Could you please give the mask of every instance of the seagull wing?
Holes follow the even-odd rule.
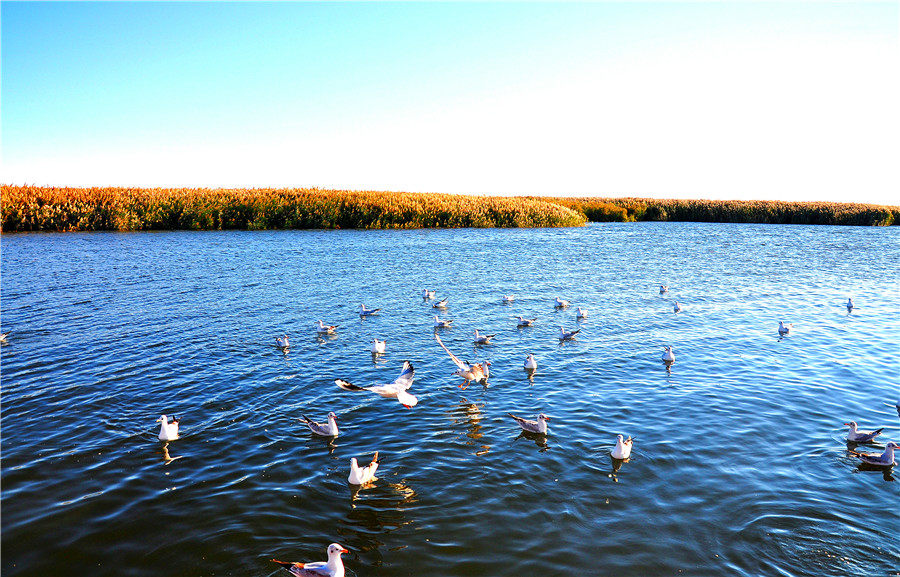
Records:
[[[414,378],[415,370],[411,363],[409,361],[405,361],[401,372],[392,384],[403,390],[408,389],[412,384]]]
[[[335,384],[339,387],[345,390],[350,391],[357,392],[369,390],[368,388],[358,386],[341,379],[335,379]]]
[[[861,442],[863,443],[872,441],[875,437],[882,433],[883,429],[884,428],[880,428],[876,430],[865,434],[864,434],[856,439],[856,442]]]
[[[469,366],[453,354],[443,343],[439,336],[435,333],[435,338],[438,343],[447,353],[451,358],[456,366],[460,369],[464,371],[468,370]]]

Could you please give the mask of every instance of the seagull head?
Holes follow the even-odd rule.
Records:
[[[339,556],[344,553],[349,553],[349,551],[341,545],[337,543],[332,543],[327,550],[329,558],[335,556]]]
[[[167,419],[166,415],[162,415],[155,421],[158,422],[167,423]]]
[[[538,420],[541,421],[548,421],[552,419],[548,416],[542,413],[538,415]]]
[[[851,431],[855,431],[857,428],[857,423],[854,421],[852,421],[848,423],[844,423],[844,425],[849,426],[851,430]]]
[[[336,420],[336,414],[333,412],[329,412],[327,416],[329,419]]]

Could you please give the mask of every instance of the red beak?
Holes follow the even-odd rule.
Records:
[[[341,549],[341,553],[349,553],[349,550],[345,549]]]

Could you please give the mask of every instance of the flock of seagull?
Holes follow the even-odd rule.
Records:
[[[404,407],[411,408],[418,404],[418,399],[409,392],[415,375],[415,369],[409,361],[405,361],[399,374],[392,383],[360,386],[341,379],[335,379],[335,384],[344,391],[373,393],[384,398],[395,399]],[[872,443],[884,430],[865,431],[858,429],[857,422],[845,423],[850,428],[846,438],[850,454],[859,458],[867,467],[888,468],[895,466],[894,453],[900,446],[894,442],[888,442],[883,453],[865,453],[854,450],[860,445]],[[298,577],[344,577],[345,572],[341,555],[350,551],[338,543],[331,543],[327,549],[328,561],[308,563],[273,561]],[[452,327],[452,321],[434,317],[435,341],[448,354],[457,369],[452,375],[464,379],[459,388],[466,388],[472,381],[486,384],[490,369],[490,362],[467,363],[451,352],[440,338],[438,329]],[[351,458],[348,482],[353,485],[365,486],[377,480],[375,474],[380,463],[376,451],[370,462],[362,468],[355,457]],[[335,412],[329,412],[324,423],[317,422],[301,414],[301,420],[314,435],[336,438],[340,433]],[[542,413],[534,420],[507,413],[526,434],[547,436],[550,417]],[[619,433],[614,447],[610,453],[616,469],[631,456],[634,440]],[[173,441],[179,438],[179,420],[162,415],[157,421],[161,424],[158,438],[162,441]],[[318,319],[314,327],[318,335],[332,335],[338,329],[338,325],[327,325]],[[371,346],[372,356],[386,353],[386,341],[374,339]],[[494,335],[482,334],[475,329],[473,343],[477,345],[490,344]],[[523,367],[531,376],[538,367],[534,354],[528,354]],[[287,334],[275,337],[276,346],[285,352],[290,349],[290,340]],[[676,361],[672,346],[666,346],[661,360],[668,366]],[[568,331],[560,325],[559,340],[564,341],[574,339],[580,329]],[[778,335],[789,335],[794,325],[779,321]],[[370,309],[360,304],[359,315],[365,317],[377,314],[381,309]],[[517,316],[517,327],[531,327],[536,320]],[[447,309],[449,300],[445,298],[431,304],[434,309]],[[566,309],[571,303],[557,297],[554,304],[557,309]],[[421,294],[425,302],[435,298],[435,291],[424,289]],[[577,319],[587,318],[588,311],[579,307],[577,311]],[[502,303],[514,303],[515,295],[503,295]],[[683,307],[676,301],[673,308],[675,313],[682,311]],[[855,308],[851,298],[846,304],[848,312]],[[661,295],[668,291],[668,286],[662,285],[659,290]],[[0,335],[0,341],[5,342],[9,332]],[[900,417],[900,400],[896,408]]]

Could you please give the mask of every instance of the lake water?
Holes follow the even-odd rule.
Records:
[[[3,235],[1,326],[12,333],[2,352],[2,576],[135,576],[288,575],[268,559],[323,560],[328,543],[343,543],[349,576],[699,575],[900,575],[900,486],[891,472],[861,471],[847,449],[844,422],[854,419],[864,428],[886,427],[878,445],[900,438],[898,418],[900,331],[900,229],[682,223],[629,223],[570,229],[492,230],[199,232]],[[419,297],[424,286],[448,298],[454,328],[441,332],[444,342],[463,359],[492,361],[490,385],[459,390],[451,360],[434,342],[431,305]],[[335,377],[363,385],[393,380],[406,358],[416,366],[416,408],[334,386]],[[364,460],[377,449],[382,457],[376,484],[356,492],[347,483],[349,458]],[[341,434],[333,443],[311,435],[298,419],[301,413],[322,421],[329,410],[338,414]],[[506,412],[553,417],[547,439],[523,437]],[[609,453],[619,432],[636,437],[633,456],[614,473]],[[163,413],[181,418],[182,438],[163,446],[155,421]],[[341,326],[334,338],[317,338],[312,326],[317,319]],[[495,345],[474,350],[472,330],[496,333]],[[528,352],[535,353],[540,367],[530,382],[521,367]],[[368,342],[387,338],[387,354],[373,364]],[[286,355],[274,347],[273,335],[287,332],[294,345]],[[674,346],[677,360],[669,372],[660,360],[664,344]],[[559,345],[557,330],[581,326],[576,341]],[[360,302],[384,311],[363,321],[355,312]],[[534,328],[516,329],[516,314],[538,317]],[[794,322],[794,333],[779,340],[777,321]],[[573,302],[567,311],[552,308],[556,295]],[[589,318],[576,324],[575,306],[588,308]],[[518,296],[513,305],[500,304],[505,292]],[[858,307],[849,315],[844,304],[851,295]]]

